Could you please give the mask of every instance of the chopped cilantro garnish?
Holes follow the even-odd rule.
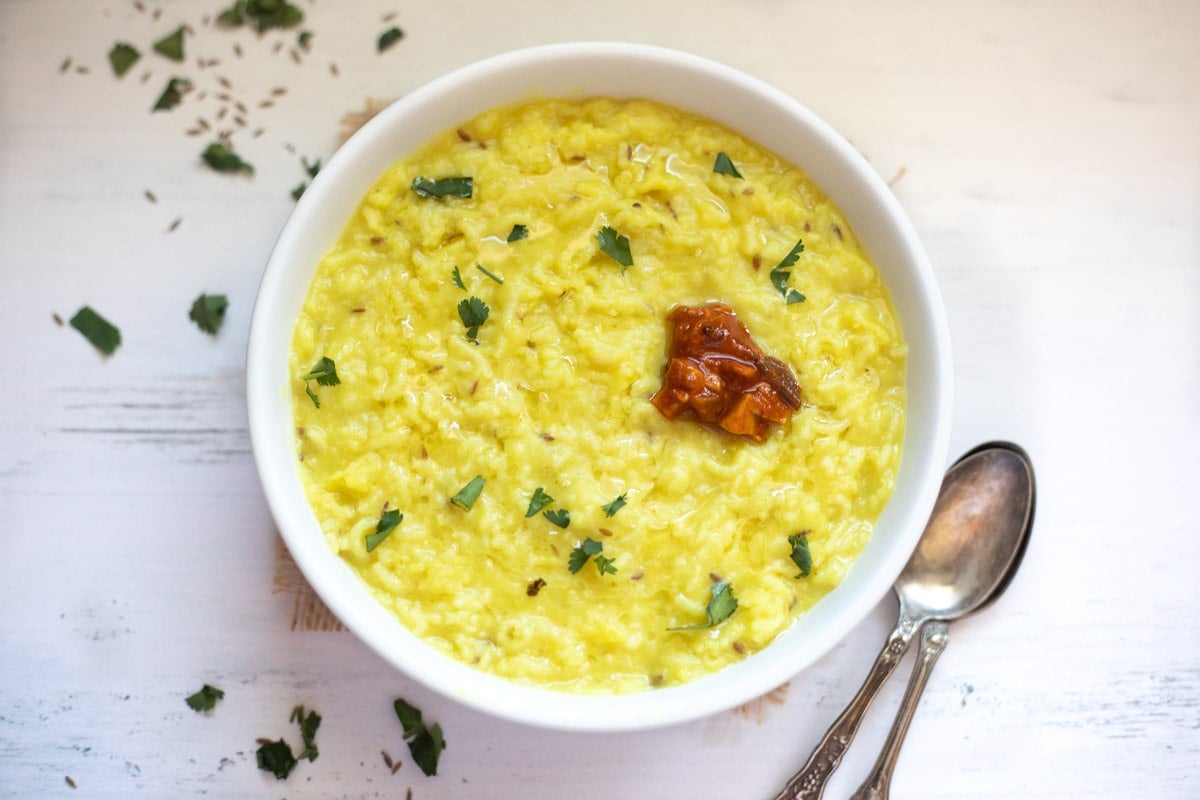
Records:
[[[729,618],[739,605],[732,592],[731,585],[726,581],[715,582],[711,588],[711,597],[705,609],[707,621],[703,623],[668,629],[674,631],[698,630],[714,627]]]
[[[381,53],[390,48],[404,37],[403,31],[398,27],[392,27],[379,36],[377,43],[377,51]]]
[[[319,754],[315,744],[315,734],[321,723],[321,717],[314,711],[310,711],[306,716],[304,706],[300,705],[294,708],[289,721],[299,723],[304,746],[304,750],[297,756],[297,760],[306,758],[311,762],[315,760]]]
[[[515,224],[506,239],[506,242],[511,243],[528,237],[528,228],[523,224]]]
[[[586,537],[583,542],[574,547],[568,558],[568,568],[571,573],[575,574],[581,571],[583,567],[591,557],[599,555],[603,549],[603,543]]]
[[[310,371],[300,376],[300,380],[306,383],[306,392],[316,407],[320,407],[319,397],[306,382],[315,379],[320,386],[335,386],[340,384],[340,380],[337,374],[335,362],[327,357],[322,357],[313,367]]]
[[[542,487],[537,487],[534,492],[530,500],[525,516],[527,518],[532,517],[552,503],[555,499],[546,493]]]
[[[181,102],[184,94],[191,89],[191,84],[186,78],[172,77],[152,108],[152,112],[171,110]]]
[[[741,179],[743,177],[734,165],[732,161],[727,154],[723,152],[719,152],[716,157],[713,169],[714,173],[726,175]]]
[[[279,780],[286,779],[298,763],[288,743],[282,738],[276,741],[263,742],[256,752],[257,765],[262,770],[270,772]]]
[[[223,690],[205,683],[200,690],[189,696],[185,700],[188,706],[197,712],[209,711],[213,709],[217,701],[223,699],[224,695]]]
[[[461,301],[457,307],[460,318],[466,329],[466,334],[468,338],[477,343],[478,329],[487,321],[490,309],[482,300],[477,297],[473,296]]]
[[[620,234],[610,226],[604,226],[598,231],[596,236],[600,249],[621,265],[623,269],[633,264],[629,239],[625,236]]]
[[[119,330],[89,306],[84,306],[69,320],[69,324],[83,335],[88,341],[105,355],[111,355],[121,343],[121,336]]]
[[[472,197],[473,191],[473,177],[447,177],[434,180],[419,175],[413,180],[411,187],[419,196],[437,198],[452,196],[466,198]]]
[[[476,268],[482,272],[488,277],[499,284],[504,284],[504,278],[492,272],[481,264],[476,264]]]
[[[787,536],[787,541],[791,548],[790,557],[800,571],[795,578],[809,577],[812,567],[812,558],[807,539],[807,531]]]
[[[172,60],[179,62],[184,61],[184,40],[185,28],[181,26],[175,30],[175,31],[163,38],[153,44],[154,51]]]
[[[570,521],[570,512],[566,509],[555,509],[543,511],[543,516],[550,522],[558,527],[565,529],[569,527]]]
[[[458,267],[454,265],[452,272],[452,284],[465,291],[466,289],[465,285],[464,285],[460,271]]]
[[[606,574],[616,574],[617,570],[612,559],[602,555],[596,555],[594,559],[599,573],[602,576]]]
[[[119,42],[113,46],[108,55],[113,71],[117,77],[121,77],[140,59],[140,52],[129,43]]]
[[[622,508],[627,504],[627,493],[622,493],[621,495],[609,503],[602,506],[602,509],[605,513],[607,517],[612,517]]]
[[[243,171],[253,174],[254,170],[253,166],[243,160],[223,142],[215,142],[208,145],[201,155],[204,162],[212,169],[219,172],[234,172]]]
[[[396,508],[383,512],[374,533],[365,535],[365,552],[370,553],[387,539],[403,520],[403,515]]]
[[[470,510],[478,499],[485,484],[485,480],[482,476],[478,475],[450,499],[452,504],[464,510]]]
[[[783,259],[780,263],[773,268],[770,273],[770,281],[785,299],[787,304],[802,302],[806,299],[804,295],[795,289],[789,288],[787,284],[790,279],[793,265],[798,261],[799,255],[804,251],[803,240],[798,240],[796,244]]]
[[[194,302],[189,313],[189,317],[202,331],[215,336],[222,325],[228,305],[228,301],[225,295],[213,295],[201,294]]]
[[[407,743],[414,761],[426,776],[433,776],[437,774],[437,767],[440,756],[447,746],[440,725],[436,723],[430,726],[424,722],[422,712],[402,699],[398,698],[394,701],[394,709],[403,729],[403,736]]]
[[[245,23],[252,23],[260,33],[272,28],[290,28],[303,21],[304,15],[301,9],[286,0],[239,0],[217,16],[217,23],[228,26],[239,26]]]

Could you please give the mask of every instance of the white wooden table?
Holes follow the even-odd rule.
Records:
[[[693,51],[754,73],[806,103],[852,140],[890,182],[923,237],[945,294],[956,353],[955,455],[988,438],[1012,438],[1031,451],[1040,478],[1037,526],[1022,572],[996,607],[954,627],[900,761],[894,795],[910,798],[1200,797],[1200,54],[1200,5],[1192,0],[1153,2],[800,2],[690,3],[425,0],[301,3],[314,38],[293,58],[296,35],[219,31],[203,23],[225,0],[51,0],[0,2],[0,385],[0,797],[142,797],[447,798],[768,798],[802,760],[861,680],[896,613],[891,598],[827,657],[762,702],[678,727],[629,735],[563,735],[492,720],[413,684],[322,614],[282,553],[252,466],[243,405],[245,339],[257,281],[304,173],[302,159],[327,158],[337,145],[343,116],[480,57],[535,43],[593,38],[643,41]],[[258,737],[300,739],[288,716],[298,703],[320,712],[319,757],[281,783],[254,765]],[[410,760],[390,703],[403,695],[442,725],[449,743],[437,777],[425,778]],[[872,762],[904,683],[896,679],[875,709],[828,796],[848,795]],[[233,141],[257,170],[252,178],[214,175],[197,158],[212,135],[188,136],[198,119],[231,126],[246,122]],[[105,359],[63,321],[87,303],[120,326],[125,343]],[[210,339],[186,318],[199,293],[225,293],[231,301],[224,329]],[[173,112],[148,113],[168,77],[190,77],[195,88]],[[150,53],[150,43],[186,22],[186,65]],[[105,56],[118,39],[138,45],[143,58],[118,81]],[[194,714],[183,699],[208,681],[227,693],[213,714]],[[374,42],[392,24],[407,35],[382,55]],[[380,751],[405,763],[393,774]]]

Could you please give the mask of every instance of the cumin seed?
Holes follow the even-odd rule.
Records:
[[[157,203],[157,198],[155,194],[151,191],[147,189],[143,192],[147,200],[152,203]]]
[[[72,64],[72,59],[69,55],[62,63],[59,69],[60,73],[64,73],[68,71]]]
[[[168,233],[171,233],[178,229],[182,222],[182,217],[175,219],[170,225],[167,230]]]

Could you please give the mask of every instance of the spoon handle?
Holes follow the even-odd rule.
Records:
[[[774,800],[820,800],[830,776],[836,769],[860,726],[866,712],[882,686],[890,676],[909,648],[915,631],[915,622],[903,614],[892,632],[859,690],[843,712],[832,724],[811,755],[803,768],[793,776]]]
[[[948,623],[938,620],[926,622],[921,631],[921,642],[919,655],[895,720],[879,756],[869,776],[849,800],[888,800],[892,775],[902,744],[914,715],[924,688],[938,658],[948,642],[949,636]]]

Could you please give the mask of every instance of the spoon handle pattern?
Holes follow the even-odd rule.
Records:
[[[820,800],[829,779],[838,766],[858,730],[867,710],[910,646],[917,624],[903,614],[892,632],[859,690],[843,712],[832,724],[811,755],[803,768],[793,776],[774,800]]]
[[[849,800],[888,800],[892,774],[899,755],[900,749],[915,712],[924,688],[936,662],[949,640],[948,623],[938,620],[926,622],[921,631],[921,643],[918,658],[895,720],[879,756],[869,776]]]

